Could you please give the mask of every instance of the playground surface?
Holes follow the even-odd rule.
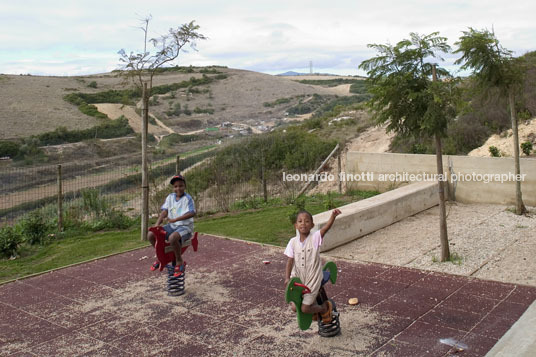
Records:
[[[519,318],[536,298],[536,287],[485,280],[384,264],[335,259],[339,271],[337,284],[326,286],[328,296],[336,302],[340,317],[342,334],[332,338],[319,337],[315,323],[306,331],[299,330],[295,315],[284,301],[283,275],[286,261],[281,248],[205,235],[199,235],[199,252],[186,251],[186,293],[178,297],[168,296],[166,290],[167,272],[150,272],[149,267],[153,260],[154,250],[149,247],[58,270],[0,286],[0,356],[127,356],[132,355],[185,356],[445,356],[453,354],[461,356],[484,356]],[[347,305],[348,299],[354,297],[359,299],[359,305]]]

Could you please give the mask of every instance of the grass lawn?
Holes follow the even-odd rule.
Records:
[[[21,248],[18,258],[14,260],[0,259],[0,283],[33,274],[46,271],[116,253],[120,253],[129,250],[148,246],[148,242],[140,240],[140,229],[137,227],[129,230],[78,234],[70,232],[67,237],[55,240],[47,244],[31,246],[24,244]],[[296,234],[289,217],[297,208],[293,205],[276,204],[253,210],[245,210],[228,213],[222,216],[210,216],[197,218],[195,222],[195,230],[201,233],[220,235],[279,246],[285,246],[290,238]],[[329,203],[339,207],[347,203],[374,196],[378,192],[362,192],[356,191],[345,196],[333,195],[329,197]],[[326,200],[328,196],[313,196],[306,199],[305,208],[314,215],[326,210]]]
[[[103,256],[126,251],[135,248],[148,246],[148,242],[142,242],[140,239],[140,230],[137,228],[129,231],[118,231],[95,233],[80,236],[76,236],[60,239],[43,246],[38,245],[34,246],[24,246],[20,253],[20,257],[14,260],[0,260],[0,283],[13,279],[85,261]]]
[[[270,207],[260,210],[230,214],[223,217],[216,218],[198,219],[195,224],[196,231],[209,234],[219,235],[275,245],[280,246],[285,246],[289,239],[295,235],[295,230],[289,219],[289,215],[294,211],[294,206],[284,206],[282,207]],[[325,210],[321,204],[314,204],[306,207],[313,215],[321,212]]]
[[[257,210],[234,213],[230,213],[222,217],[215,218],[211,217],[196,219],[195,226],[197,231],[199,232],[237,238],[263,243],[280,246],[285,246],[291,237],[295,236],[295,230],[289,218],[296,208],[292,205],[282,206],[269,207]],[[332,203],[335,207],[339,207],[349,203],[376,195],[379,192],[367,191],[353,191],[344,196],[337,194],[331,196]],[[326,211],[326,194],[317,196],[308,197],[304,208],[314,215]]]

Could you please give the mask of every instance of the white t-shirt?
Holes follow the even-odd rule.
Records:
[[[316,251],[319,248],[322,243],[323,239],[320,233],[320,230],[317,231],[313,233],[310,232],[307,238],[302,242],[300,241],[299,232],[296,237],[292,238],[287,245],[287,246],[284,252],[285,255],[290,258],[294,258],[294,251],[293,247],[294,241],[296,241],[303,247],[308,239],[312,239],[312,244]]]
[[[189,194],[185,193],[180,197],[178,199],[175,193],[170,193],[167,197],[164,203],[161,208],[163,210],[168,210],[168,219],[174,219],[183,215],[190,212],[195,213],[195,207],[194,202],[192,198]],[[175,229],[181,226],[188,226],[192,232],[193,230],[193,225],[194,221],[192,216],[192,218],[171,223],[169,223],[171,227]]]

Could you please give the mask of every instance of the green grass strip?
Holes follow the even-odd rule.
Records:
[[[148,242],[140,241],[140,230],[137,228],[129,231],[114,231],[75,236],[56,240],[44,246],[34,246],[26,247],[21,251],[20,258],[13,260],[0,260],[0,283],[30,275],[47,271],[70,265],[87,261],[101,257],[147,246]]]
[[[231,214],[217,218],[200,219],[196,220],[195,225],[196,231],[208,234],[212,234],[242,239],[255,242],[279,246],[285,246],[289,239],[295,235],[295,230],[289,219],[289,215],[295,210],[295,206],[287,206],[283,207],[271,207],[259,210]],[[312,204],[305,207],[312,215],[325,211],[323,204]]]

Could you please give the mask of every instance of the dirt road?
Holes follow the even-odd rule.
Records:
[[[133,129],[137,133],[141,133],[142,120],[141,118],[132,107],[121,104],[109,103],[102,103],[98,104],[95,104],[99,112],[103,113],[107,115],[112,119],[116,119],[123,115],[128,120],[129,124]],[[174,131],[168,127],[155,118],[155,119],[160,125],[156,126],[150,123],[148,125],[148,133],[159,136],[166,134],[173,133]]]

